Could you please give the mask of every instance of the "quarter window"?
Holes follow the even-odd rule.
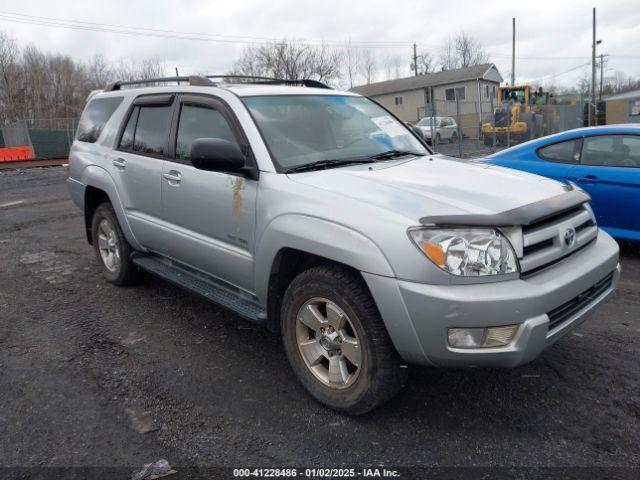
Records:
[[[126,150],[133,150],[134,138],[136,125],[138,117],[140,107],[136,106],[132,112],[130,116],[120,141],[120,148]]]
[[[233,134],[230,126],[222,114],[217,110],[207,107],[184,105],[181,110],[176,141],[176,158],[187,161],[190,157],[190,150],[192,142],[199,138],[218,138],[237,144],[237,140]]]
[[[576,152],[576,147],[578,140],[571,140],[557,143],[538,149],[537,153],[540,158],[554,162],[565,163],[578,163],[578,156]]]
[[[79,122],[76,139],[83,142],[95,143],[99,137],[105,125],[112,115],[115,110],[123,101],[123,97],[112,97],[110,98],[100,98],[92,100],[87,106],[83,112]]]
[[[581,159],[581,163],[585,165],[600,166],[623,167],[640,167],[640,136],[610,135],[608,136],[600,136],[588,137],[584,139]]]

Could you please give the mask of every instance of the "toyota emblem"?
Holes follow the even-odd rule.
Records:
[[[564,233],[564,240],[567,247],[571,247],[575,244],[576,238],[576,232],[574,228],[568,228]]]

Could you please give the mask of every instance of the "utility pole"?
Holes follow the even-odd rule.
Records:
[[[591,93],[591,97],[589,105],[589,126],[595,125],[596,94],[596,9],[594,6],[593,11],[593,32],[592,55],[592,74]]]
[[[512,19],[512,60],[511,81],[511,85],[514,86],[515,84],[515,47],[516,25],[516,20],[514,16]]]
[[[414,72],[415,76],[418,76],[418,72],[417,55],[417,47],[415,42],[413,45],[413,60]]]
[[[603,81],[603,72],[604,58],[604,54],[600,54],[600,77],[599,96],[599,101],[602,101]]]

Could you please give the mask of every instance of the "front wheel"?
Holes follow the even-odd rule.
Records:
[[[298,275],[288,287],[283,300],[281,323],[284,347],[295,374],[312,396],[322,403],[335,410],[354,415],[366,413],[394,396],[402,386],[406,375],[406,369],[402,368],[402,361],[392,344],[376,306],[362,278],[356,273],[338,266],[325,265],[312,268]]]
[[[452,144],[453,143],[457,143],[458,139],[458,135],[457,132],[453,132],[450,140]]]

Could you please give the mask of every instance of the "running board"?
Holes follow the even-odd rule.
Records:
[[[131,260],[141,269],[201,296],[232,311],[238,315],[248,320],[261,323],[266,323],[266,311],[253,299],[248,294],[244,294],[226,287],[198,272],[194,271],[171,260],[156,256],[134,253]]]

